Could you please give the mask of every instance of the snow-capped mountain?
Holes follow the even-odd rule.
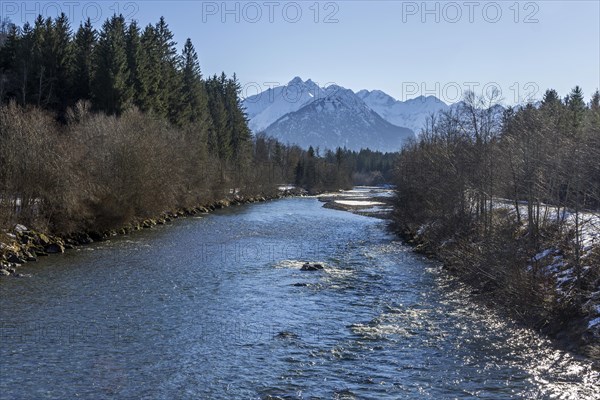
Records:
[[[379,90],[367,91],[369,90],[362,90],[356,93],[366,104],[386,120],[393,124],[411,129],[415,134],[419,133],[425,124],[428,117],[439,112],[449,110],[449,106],[435,96],[422,96],[402,102],[397,100],[383,92]]]
[[[311,145],[329,149],[340,147],[356,150],[367,147],[373,150],[388,151],[398,151],[406,140],[414,137],[414,133],[409,129],[393,125],[386,121],[351,90],[339,86],[333,85],[321,90],[322,96],[315,96],[302,107],[295,111],[286,114],[265,129],[267,135],[274,137],[285,143],[297,144],[305,148]]]
[[[309,79],[305,83],[300,77],[296,77],[287,84],[269,89],[263,92],[245,99],[244,104],[249,121],[249,126],[252,131],[257,132],[263,131],[270,125],[284,115],[298,110],[321,95],[323,89]]]
[[[255,133],[264,132],[285,142],[298,144],[304,147],[311,145],[323,148],[332,148],[345,145],[349,148],[358,149],[366,147],[383,150],[397,150],[403,141],[418,134],[424,126],[429,116],[455,107],[446,104],[434,96],[422,96],[406,101],[399,101],[380,90],[362,90],[357,93],[334,84],[323,89],[311,80],[304,81],[300,77],[296,77],[285,85],[272,88],[244,100],[250,129]]]

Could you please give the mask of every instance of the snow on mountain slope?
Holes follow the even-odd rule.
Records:
[[[297,144],[302,147],[317,146],[323,149],[334,149],[338,147],[344,147],[355,150],[368,147],[373,150],[388,151],[398,151],[405,141],[415,136],[411,130],[396,126],[386,121],[374,111],[352,91],[336,85],[331,85],[324,91],[325,97],[316,98],[298,110],[285,115],[269,126],[266,130],[267,135],[275,137],[285,143]]]
[[[379,90],[368,91],[362,90],[356,94],[371,108],[386,120],[395,125],[410,128],[416,135],[420,132],[426,122],[428,117],[439,112],[448,110],[449,106],[435,96],[422,96],[402,102],[394,99],[394,98]]]
[[[264,130],[275,121],[286,114],[296,111],[317,98],[322,95],[322,89],[310,79],[305,82],[300,77],[296,77],[286,85],[268,89],[268,90],[245,99],[244,104],[249,121],[249,126],[252,131],[259,132]]]
[[[372,149],[387,151],[397,150],[406,139],[418,135],[429,117],[440,112],[461,108],[465,104],[461,102],[451,105],[446,104],[435,96],[422,96],[405,101],[399,101],[380,90],[362,90],[356,93],[350,90],[334,84],[323,89],[311,80],[303,81],[300,77],[296,77],[285,85],[269,89],[257,95],[246,98],[244,104],[249,121],[249,126],[255,134],[262,131],[287,143],[295,143],[305,147],[312,145],[326,148],[345,147],[353,149],[368,147]],[[501,116],[502,107],[499,106],[495,118]]]

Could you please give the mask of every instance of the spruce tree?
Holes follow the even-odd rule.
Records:
[[[592,99],[590,105],[590,109],[597,113],[598,112],[600,112],[600,91],[598,90],[596,90],[592,97]]]
[[[13,24],[7,28],[6,36],[4,40],[3,46],[0,47],[0,101],[3,102],[7,99],[17,97],[17,83],[18,79],[17,72],[18,68],[17,63],[18,62],[17,55],[21,44],[17,26]]]
[[[71,90],[72,86],[73,52],[73,44],[71,40],[72,34],[69,22],[65,14],[63,12],[54,22],[52,26],[52,31],[50,35],[51,56],[48,61],[50,64],[49,71],[49,81],[51,86],[50,101],[52,105],[60,114],[64,113],[67,107],[72,101],[72,94]]]
[[[586,106],[582,89],[578,86],[572,89],[572,90],[568,96],[566,104],[570,115],[570,119],[571,127],[574,131],[573,134],[577,134],[577,132],[581,126],[584,117]]]
[[[96,50],[94,54],[96,68],[93,81],[93,93],[94,105],[97,109],[102,110],[109,114],[119,114],[123,112],[131,102],[132,94],[128,85],[129,73],[127,62],[125,30],[125,21],[123,15],[115,16],[104,23],[99,38]]]
[[[40,61],[36,55],[35,48],[35,29],[27,21],[23,27],[18,43],[15,59],[15,74],[16,82],[15,82],[17,97],[22,105],[33,102],[29,97],[33,98],[33,83],[35,71],[35,63]]]
[[[178,116],[181,105],[181,100],[179,96],[181,85],[181,76],[178,72],[180,61],[176,46],[177,43],[173,40],[174,36],[164,18],[165,17],[161,17],[155,28],[159,57],[160,57],[157,72],[160,78],[159,90],[160,106],[159,114],[174,123],[178,123]]]
[[[221,78],[221,82],[224,82],[224,98],[226,110],[228,115],[227,130],[230,137],[229,141],[232,148],[232,156],[239,161],[242,157],[251,139],[251,133],[247,124],[247,120],[242,108],[242,104],[239,95],[241,87],[234,73],[232,79],[225,80],[224,73]]]
[[[222,85],[222,80],[215,75],[207,81],[207,90],[209,98],[209,108],[211,116],[212,124],[209,134],[208,141],[209,150],[216,155],[222,160],[228,160],[232,157],[231,142],[231,136],[228,131],[228,116],[224,101],[224,89]]]
[[[139,28],[136,21],[132,21],[127,28],[126,39],[126,46],[127,62],[129,73],[127,83],[132,93],[133,99],[133,103],[141,109],[143,105],[141,99],[144,97],[144,88],[142,87],[140,69],[142,62],[141,58],[143,57],[142,53],[140,29]]]
[[[93,53],[97,38],[97,33],[93,27],[89,17],[84,24],[81,24],[75,36],[74,43],[73,91],[74,101],[83,100],[90,100],[92,95],[93,59]]]
[[[31,65],[27,81],[27,92],[31,94],[29,102],[35,104],[40,107],[48,105],[45,101],[48,85],[48,70],[47,59],[51,50],[51,46],[49,46],[49,38],[52,27],[52,22],[50,18],[46,19],[39,15],[36,20],[31,35],[31,48],[28,55],[24,55],[23,59]],[[23,48],[24,52],[29,50]]]
[[[556,105],[561,103],[561,100],[556,90],[552,89],[548,89],[545,93],[543,97],[542,104],[543,107],[552,107]]]
[[[152,25],[147,25],[143,32],[140,40],[141,50],[137,65],[137,70],[139,85],[139,89],[138,98],[136,102],[141,109],[146,112],[152,111],[157,114],[162,115],[166,114],[166,111],[160,112],[165,109],[159,96],[161,81],[160,75],[157,71],[157,67],[160,62],[160,55],[156,31]]]
[[[207,94],[203,83],[197,54],[190,38],[188,38],[183,49],[182,56],[182,70],[181,101],[181,108],[179,118],[182,123],[192,123],[199,122],[203,124],[208,123],[208,103]]]

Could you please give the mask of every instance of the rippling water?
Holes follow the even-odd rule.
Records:
[[[597,398],[600,377],[588,363],[556,349],[534,332],[522,328],[469,301],[468,290],[385,231],[385,221],[324,208],[316,199],[290,199],[229,209],[201,218],[194,218],[87,247],[20,268],[32,277],[0,280],[1,301],[0,318],[0,399],[109,399],[218,399],[321,398],[325,399],[446,398]],[[299,271],[303,261],[322,262],[324,271]]]

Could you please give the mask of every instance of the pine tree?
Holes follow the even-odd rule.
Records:
[[[139,85],[139,92],[136,102],[141,109],[146,112],[152,111],[159,115],[166,115],[165,107],[161,102],[159,94],[161,83],[161,77],[157,70],[160,60],[160,55],[156,31],[152,25],[147,25],[140,38],[141,51],[137,66],[137,70]]]
[[[92,90],[93,64],[92,64],[94,48],[96,44],[97,37],[97,33],[93,27],[89,18],[80,26],[75,36],[74,43],[74,60],[73,83],[73,94],[75,102],[82,99],[87,100],[91,100]]]
[[[209,120],[207,94],[203,83],[197,54],[191,41],[188,37],[182,53],[182,65],[181,105],[179,120],[184,123],[196,123],[207,124]]]
[[[230,137],[230,141],[232,148],[232,156],[237,160],[241,160],[243,154],[248,147],[247,145],[251,139],[251,133],[248,127],[246,117],[242,109],[241,100],[239,96],[241,89],[240,85],[235,74],[232,79],[226,80],[223,73],[220,80],[224,86],[225,105],[228,115],[227,130]]]
[[[165,17],[161,17],[155,28],[159,57],[158,72],[160,79],[159,92],[160,104],[161,108],[159,112],[160,115],[167,118],[174,123],[178,123],[178,115],[181,105],[181,100],[179,96],[182,83],[181,76],[178,72],[180,61],[176,47],[177,43],[173,40],[174,36],[164,18]]]
[[[568,96],[566,104],[570,114],[571,129],[575,130],[571,133],[576,135],[578,131],[582,124],[586,108],[586,106],[582,89],[578,86],[572,89],[572,90]]]
[[[73,44],[71,40],[72,34],[69,22],[65,14],[63,13],[53,22],[52,31],[50,36],[51,46],[51,56],[49,61],[50,65],[49,70],[50,70],[49,79],[51,87],[50,102],[57,111],[61,114],[65,112],[67,107],[72,100],[72,95],[71,90],[72,86],[73,52]]]
[[[47,57],[51,51],[51,46],[49,46],[49,38],[52,28],[52,22],[50,18],[44,19],[40,14],[36,20],[31,35],[31,47],[30,54],[22,59],[31,64],[31,68],[27,82],[28,87],[27,92],[31,94],[29,102],[36,104],[38,106],[47,106],[47,103],[45,102],[48,85]],[[23,51],[28,51],[24,47]]]
[[[561,100],[556,90],[552,89],[548,89],[545,93],[542,102],[542,106],[545,107],[553,107],[558,104],[561,104]]]
[[[14,68],[16,98],[19,99],[21,104],[24,105],[31,101],[30,98],[33,92],[33,87],[35,64],[38,60],[35,50],[35,29],[27,21],[23,27],[21,35],[17,42],[18,43],[15,56]]]
[[[17,26],[12,23],[7,29],[6,35],[2,46],[0,46],[0,102],[4,102],[7,98],[17,97],[17,84],[18,78],[17,73],[18,67],[17,63],[18,61],[17,57],[19,50],[21,40]]]
[[[144,95],[144,89],[141,80],[140,67],[142,63],[142,53],[140,29],[139,28],[136,21],[132,21],[128,27],[126,35],[126,44],[127,62],[129,73],[127,84],[132,92],[133,100],[134,104],[142,109],[143,105],[141,101]]]
[[[596,90],[592,97],[592,99],[590,105],[590,109],[597,113],[600,112],[600,91],[598,90]]]
[[[208,143],[209,150],[213,154],[217,155],[221,160],[230,160],[232,155],[231,142],[231,136],[228,131],[228,116],[224,101],[224,90],[222,80],[215,75],[210,79],[206,83],[209,100],[209,108],[211,116],[212,124],[211,128],[209,132]]]
[[[128,86],[129,72],[127,62],[125,31],[125,21],[123,15],[115,16],[104,23],[99,36],[99,39],[94,56],[96,68],[93,81],[93,92],[94,106],[98,109],[102,110],[109,114],[119,114],[123,112],[131,102],[132,95],[131,90]]]

